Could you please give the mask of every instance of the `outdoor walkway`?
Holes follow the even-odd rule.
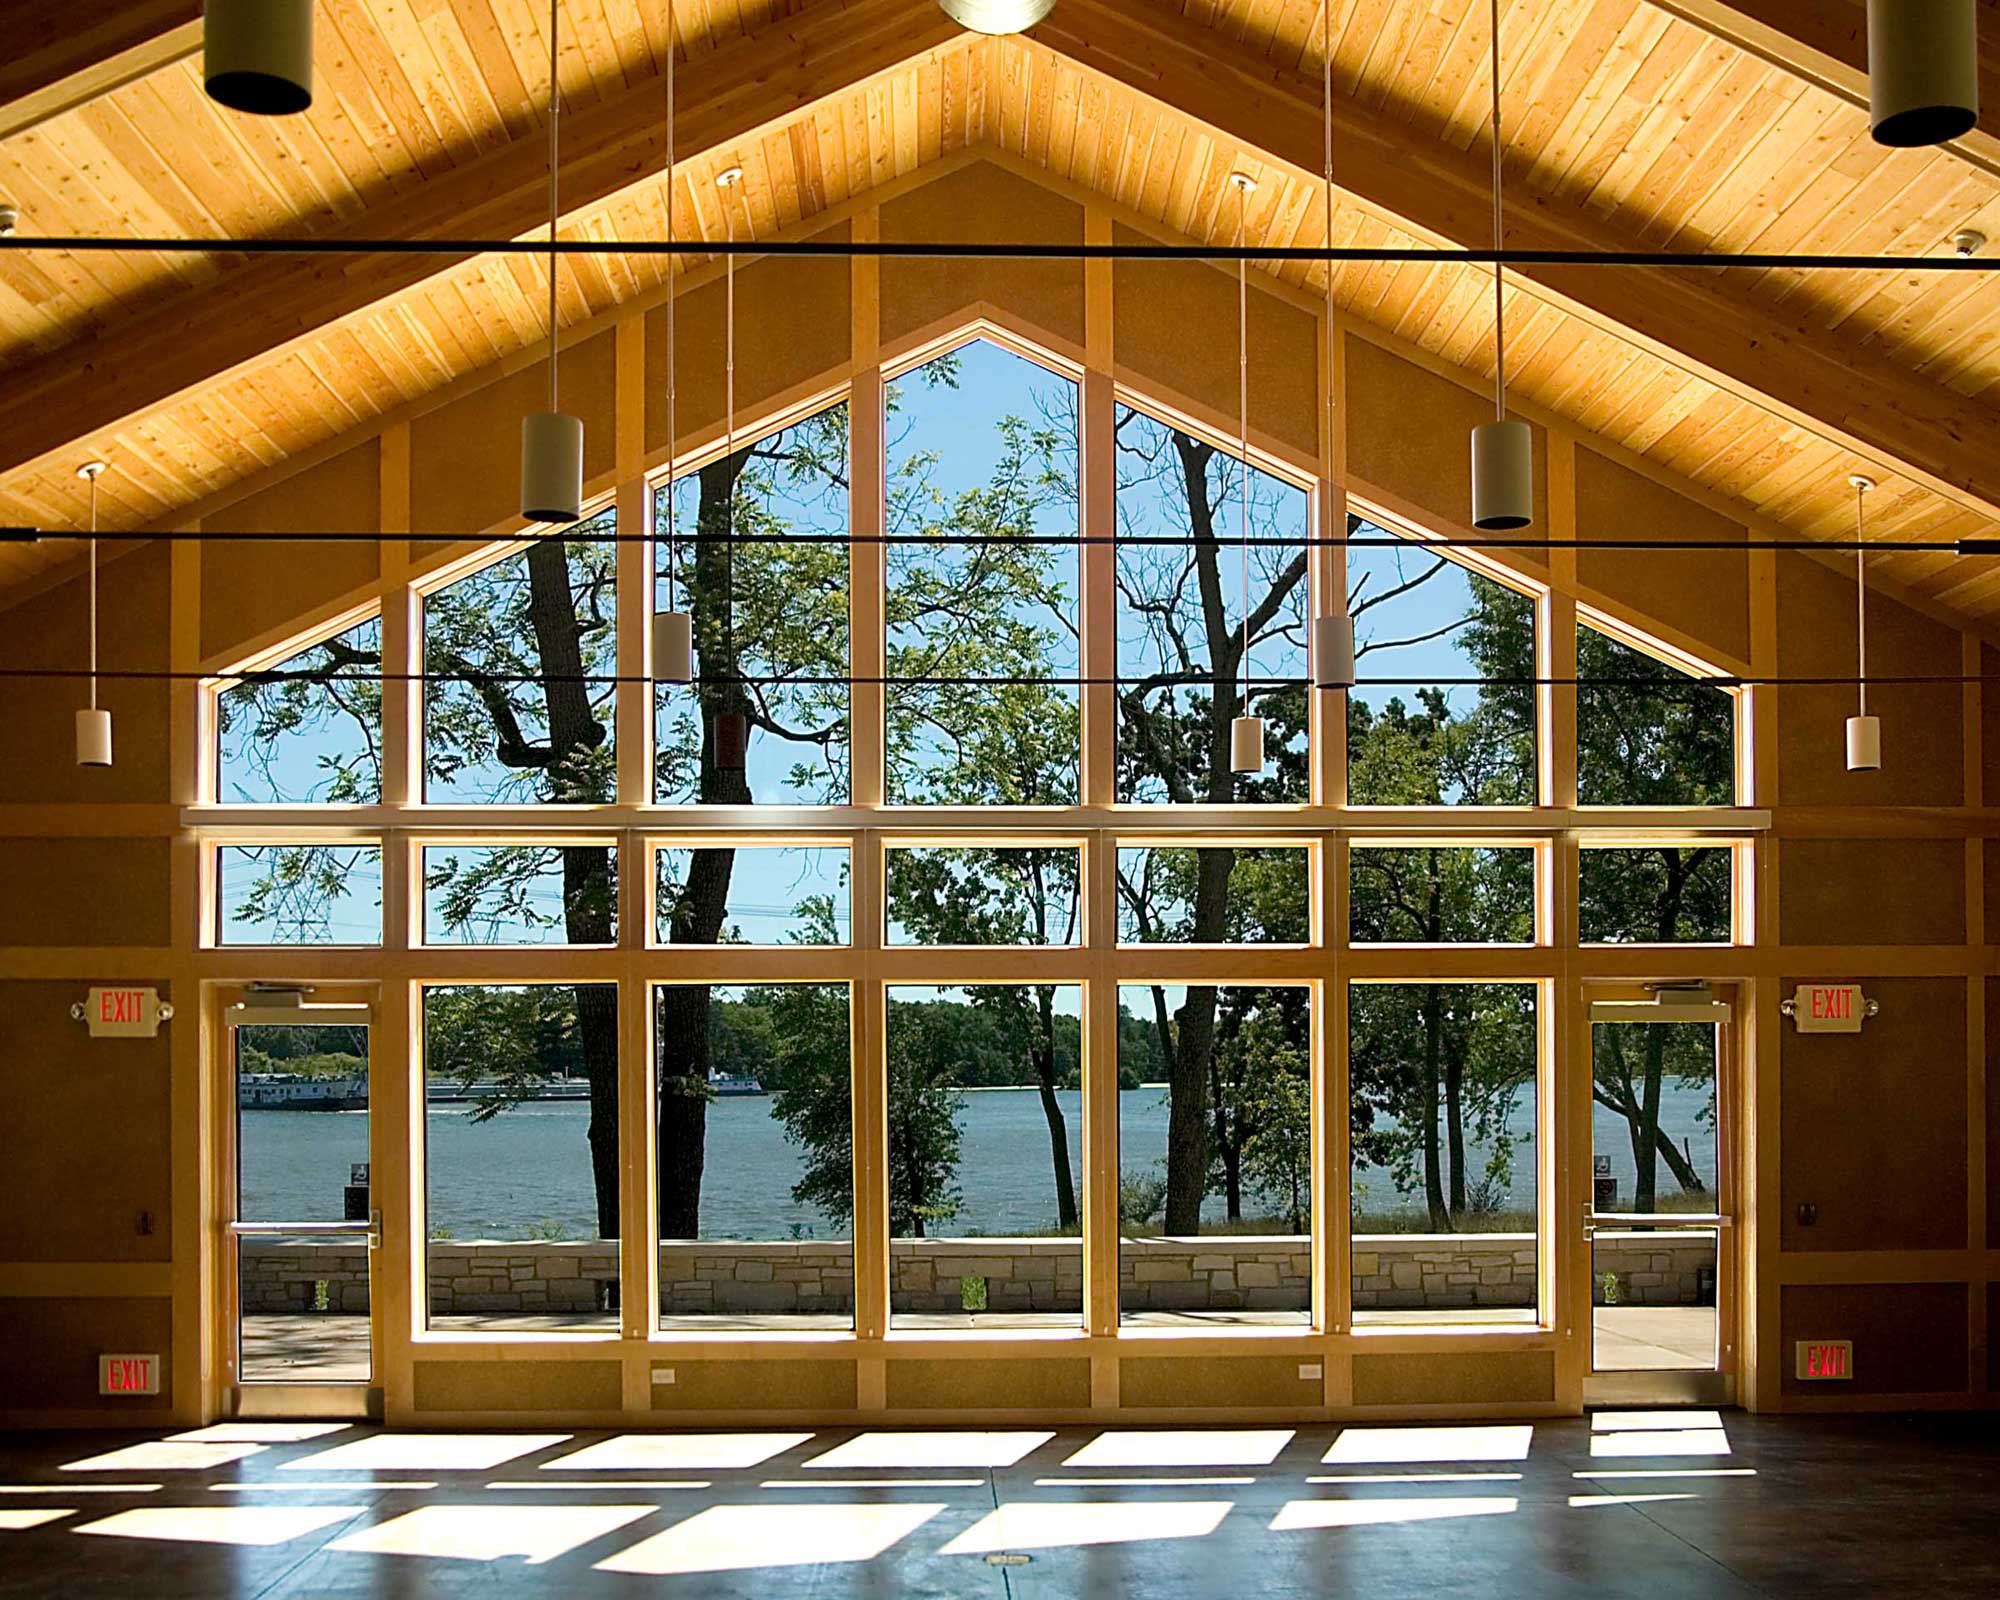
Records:
[[[687,1434],[542,1431],[392,1434],[363,1425],[244,1423],[179,1434],[16,1434],[0,1440],[0,1596],[97,1600],[355,1600],[359,1597],[672,1596],[679,1600],[786,1596],[1022,1600],[1475,1596],[1480,1600],[1746,1600],[1762,1597],[1980,1597],[2000,1593],[2000,1440],[1987,1417],[1783,1419],[1710,1412],[1650,1412],[1538,1423],[1163,1431],[1078,1429],[926,1433],[824,1429]]]

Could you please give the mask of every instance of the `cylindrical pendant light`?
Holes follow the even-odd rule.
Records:
[[[1858,714],[1846,720],[1846,758],[1848,771],[1870,771],[1879,769],[1882,763],[1880,718],[1868,714],[1866,656],[1866,592],[1865,551],[1860,546],[1865,534],[1865,495],[1876,487],[1873,479],[1857,473],[1848,480],[1856,492],[1857,588],[1857,664]]]
[[[1324,486],[1329,520],[1337,516],[1340,539],[1333,556],[1338,578],[1335,598],[1336,612],[1314,620],[1312,671],[1317,688],[1351,690],[1355,681],[1355,631],[1347,600],[1348,549],[1345,540],[1348,525],[1344,504],[1334,506],[1334,485],[1330,473]],[[1331,463],[1335,424],[1336,385],[1331,379],[1336,367],[1335,279],[1331,253],[1334,243],[1334,171],[1331,0],[1323,0],[1322,15],[1324,152],[1323,165],[1326,242],[1330,254],[1326,263],[1325,348],[1325,432],[1322,458]]]
[[[1022,32],[1043,20],[1054,7],[1055,0],[939,0],[940,9],[969,31],[990,35],[1006,35]]]
[[[666,418],[668,453],[665,486],[667,533],[668,606],[654,615],[652,633],[654,681],[686,684],[693,678],[693,620],[691,614],[678,608],[675,597],[678,557],[676,530],[677,354],[676,257],[669,256],[665,312],[666,356]],[[675,127],[675,60],[676,10],[670,3],[667,18],[666,61],[666,124],[665,233],[670,248],[674,241]]]
[[[572,523],[581,517],[584,446],[583,421],[561,413],[558,402],[557,230],[558,226],[559,123],[558,36],[560,0],[550,0],[549,154],[548,159],[549,218],[548,302],[548,411],[523,417],[520,515],[531,522]]]
[[[732,249],[725,258],[725,460],[734,451],[735,386],[735,307],[734,284],[735,256]],[[743,712],[731,709],[720,712],[715,720],[714,741],[716,768],[725,771],[744,771],[747,765],[748,721]],[[734,511],[735,483],[729,483],[725,521],[725,623],[732,661],[737,661],[734,636]],[[729,193],[742,181],[742,168],[732,165],[717,174],[716,183],[722,192],[727,241],[734,244],[733,214],[729,205]]]
[[[1472,522],[1475,528],[1490,532],[1518,531],[1533,522],[1533,438],[1527,423],[1507,418],[1503,267],[1496,259],[1494,269],[1495,347],[1496,354],[1495,421],[1475,426],[1471,437]],[[1492,158],[1493,240],[1496,253],[1503,248],[1503,137],[1501,107],[1499,0],[1491,0]]]
[[[90,486],[89,595],[89,706],[75,713],[75,757],[77,765],[87,767],[109,767],[113,764],[112,725],[109,711],[98,707],[98,590],[97,575],[98,479],[107,468],[103,461],[89,461],[78,469],[78,476],[87,480]]]
[[[1978,0],[1867,0],[1871,122],[1874,140],[1887,147],[1908,148],[1938,145],[1974,130],[1979,120]]]
[[[232,110],[256,115],[290,115],[305,111],[312,104],[314,0],[206,0],[203,22],[204,74],[206,91],[214,101]]]
[[[1247,304],[1247,260],[1239,254],[1239,423],[1240,429],[1239,506],[1240,547],[1242,564],[1243,633],[1240,653],[1243,713],[1233,719],[1231,734],[1232,771],[1240,775],[1260,774],[1264,765],[1264,732],[1262,719],[1249,713],[1252,664],[1252,640],[1249,571],[1249,484]],[[1245,242],[1247,201],[1258,185],[1248,172],[1236,171],[1229,178],[1238,195],[1237,245],[1240,250]]]

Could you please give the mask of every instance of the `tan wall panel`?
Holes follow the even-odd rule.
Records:
[[[1985,983],[1986,1089],[1987,1244],[1989,1249],[2000,1248],[2000,978],[1988,978]],[[1996,1351],[2000,1351],[2000,1319],[1989,1318],[1989,1337]]]
[[[881,266],[881,336],[891,343],[958,313],[971,301],[987,301],[1080,348],[1084,342],[1084,274],[1082,262],[926,260],[885,259]],[[881,236],[884,242],[974,240],[994,237],[994,219],[1005,218],[1005,237],[1020,243],[1081,244],[1083,237],[1083,207],[990,163],[980,162],[948,175],[881,206]]]
[[[170,941],[170,847],[168,839],[0,839],[0,882],[7,890],[0,898],[0,947],[166,946]]]
[[[1318,1408],[1323,1402],[1322,1378],[1300,1379],[1299,1366],[1318,1357],[1276,1356],[1125,1357],[1120,1363],[1120,1402],[1128,1410],[1189,1408],[1218,1409]]]
[[[887,1362],[887,1406],[892,1410],[985,1410],[1018,1409],[1026,1411],[1085,1410],[1091,1401],[1091,1366],[1087,1359],[1026,1359],[988,1358],[977,1360],[932,1359]]]
[[[0,1410],[51,1411],[97,1410],[132,1415],[136,1425],[172,1407],[172,1301],[163,1297],[30,1298],[0,1298]],[[97,1359],[100,1354],[148,1354],[160,1355],[161,1393],[156,1396],[98,1396]],[[77,1457],[98,1453],[95,1449],[78,1448]]]
[[[1632,551],[1583,549],[1577,553],[1578,578],[1584,585],[1744,661],[1750,652],[1748,552]],[[1587,448],[1576,451],[1576,533],[1579,539],[1685,539],[1727,545],[1745,540],[1746,528]]]
[[[798,1359],[680,1360],[663,1351],[654,1357],[653,1368],[673,1367],[673,1383],[652,1383],[654,1411],[721,1411],[728,1410],[791,1411],[822,1414],[854,1410],[857,1405],[857,1373],[852,1361]]]
[[[1113,279],[1114,357],[1141,385],[1148,378],[1235,423],[1240,413],[1236,277],[1199,262],[1124,261],[1115,263]],[[1321,409],[1318,381],[1319,339],[1317,319],[1259,289],[1253,272],[1249,302],[1250,415],[1253,429],[1309,454],[1316,453]],[[1119,243],[1153,243],[1152,238],[1120,227],[1113,235]]]
[[[739,428],[752,427],[781,395],[848,362],[851,346],[851,274],[848,262],[837,259],[765,259],[740,262],[736,274],[736,415]],[[677,421],[684,439],[723,425],[725,409],[725,286],[720,278],[680,294],[676,311]],[[649,312],[646,321],[646,450],[666,449],[667,336],[664,307]],[[822,240],[846,240],[850,230],[844,225],[811,236]]]
[[[518,517],[521,417],[547,409],[547,362],[538,362],[414,419],[410,429],[411,531],[423,534],[472,534]],[[615,457],[615,334],[609,329],[562,353],[560,365],[560,405],[585,423],[585,480],[612,471]]]
[[[1963,1393],[1968,1386],[1968,1289],[1961,1284],[1897,1284],[1893,1285],[1788,1285],[1781,1291],[1780,1320],[1783,1372],[1781,1392],[1788,1396],[1834,1398],[1845,1395]],[[1855,1377],[1851,1382],[1804,1382],[1796,1376],[1795,1344],[1806,1339],[1852,1339]]]
[[[379,575],[379,547],[373,543],[311,543],[259,540],[252,542],[207,542],[202,546],[202,656],[213,656],[329,603],[374,580]],[[378,440],[370,439],[203,520],[203,532],[379,532],[380,523],[380,453]]]
[[[1388,491],[1463,529],[1471,527],[1470,435],[1473,427],[1494,418],[1491,396],[1453,382],[1361,338],[1349,336],[1345,341],[1348,448],[1348,469],[1353,476]],[[1539,425],[1532,425],[1535,455],[1535,524],[1527,533],[1536,538],[1548,536],[1547,436]],[[1510,561],[1546,565],[1527,552],[1507,552]]]
[[[1555,1399],[1555,1367],[1553,1351],[1532,1350],[1484,1353],[1465,1352],[1356,1354],[1352,1362],[1353,1395],[1356,1406],[1452,1404],[1524,1404],[1550,1402]]]
[[[6,708],[7,752],[0,764],[0,802],[160,802],[169,799],[167,685],[157,681],[101,679],[99,701],[113,716],[114,766],[86,770],[75,765],[74,711],[87,704],[88,683],[80,674],[9,682],[0,689]],[[100,666],[106,671],[162,672],[168,667],[169,545],[152,543],[100,567]],[[88,665],[88,589],[82,576],[8,609],[0,639],[0,667],[73,671]]]
[[[1859,1035],[1801,1035],[1787,1022],[1781,1039],[1781,1247],[1788,1252],[1956,1249],[1967,1246],[1968,1143],[1966,997],[1964,980],[1941,978],[1868,978],[1863,987],[1883,1008]],[[1803,1202],[1817,1206],[1817,1224],[1802,1227],[1796,1212]],[[1800,978],[1786,978],[1782,991],[1790,994]],[[1839,974],[1811,973],[1813,979],[1839,979]]]
[[[540,1411],[617,1411],[622,1403],[622,1375],[619,1361],[520,1360],[492,1361],[419,1361],[414,1362],[413,1391],[417,1411],[465,1412]]]
[[[1981,741],[1983,758],[1982,799],[1986,806],[2000,806],[2000,652],[1989,646],[1981,646],[1980,671],[1985,682],[1981,694]],[[1989,928],[1998,927],[1989,916]]]
[[[1966,863],[1964,843],[1956,839],[1906,839],[1856,840],[1787,838],[1779,854],[1781,938],[1785,945],[1945,945],[1962,943],[1966,936]]]
[[[1856,692],[1848,685],[1782,687],[1778,690],[1779,800],[1788,805],[1960,805],[1963,801],[1963,710],[1960,686],[1878,684],[1870,689],[1870,711],[1883,719],[1883,769],[1872,773],[1849,773],[1844,766],[1844,722],[1856,710]],[[1804,555],[1779,552],[1778,664],[1781,676],[1852,679],[1856,671],[1856,596],[1853,582]],[[1868,600],[1870,676],[1959,675],[1963,668],[1959,633],[1872,591]]]
[[[5,1181],[0,1183],[0,1260],[27,1262],[164,1261],[170,1257],[169,1032],[192,1022],[168,1022],[155,1039],[93,1039],[69,1015],[70,1004],[83,998],[86,982],[0,982],[0,1102],[6,1109]],[[140,1213],[151,1213],[152,1233],[140,1232]]]

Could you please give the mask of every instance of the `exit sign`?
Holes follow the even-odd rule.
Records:
[[[107,1396],[122,1395],[158,1395],[160,1391],[159,1355],[155,1354],[117,1354],[99,1356],[99,1394]]]
[[[1859,985],[1851,983],[1806,983],[1798,986],[1789,1008],[1800,1034],[1860,1033],[1864,1018],[1873,1012]]]
[[[157,988],[126,986],[93,986],[87,992],[85,1000],[71,1009],[72,1016],[85,1022],[91,1037],[150,1038],[157,1036],[160,1023],[173,1017],[172,1005],[161,1002]]]
[[[1809,1340],[1796,1343],[1796,1374],[1801,1381],[1851,1381],[1853,1377],[1853,1344],[1847,1340]]]

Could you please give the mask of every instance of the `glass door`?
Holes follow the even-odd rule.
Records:
[[[1732,1139],[1728,1086],[1734,1033],[1732,1004],[1708,986],[1659,986],[1636,998],[1598,999],[1591,1004],[1591,1170],[1584,1229],[1589,1251],[1592,1357],[1587,1399],[1608,1402],[1721,1404],[1729,1399],[1735,1352],[1730,1332]]]
[[[226,1337],[236,1411],[364,1410],[375,1373],[374,1258],[380,1235],[380,1211],[371,1189],[369,1008],[365,1003],[309,1004],[300,990],[251,990],[226,1009],[232,1163],[226,1190],[228,1322]]]

